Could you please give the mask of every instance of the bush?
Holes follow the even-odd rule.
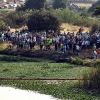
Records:
[[[69,61],[70,63],[79,65],[83,65],[83,60],[80,58],[75,58],[71,57]]]
[[[26,61],[31,62],[35,61],[36,63],[36,60],[32,58],[21,57],[17,56],[0,56],[0,61],[4,61],[15,62]]]
[[[73,64],[75,64],[76,59],[72,57],[70,57],[70,61],[69,62]]]
[[[80,58],[76,58],[76,64],[81,65],[83,65],[83,60]]]
[[[49,12],[51,11],[41,10],[39,11],[34,11],[32,15],[30,16],[29,17],[27,24],[29,31],[34,31],[32,30],[36,31],[47,30],[45,31],[49,30],[53,30],[56,31],[60,29],[61,22],[60,21],[58,17],[56,16],[54,15],[56,14]]]
[[[99,0],[91,6],[88,10],[90,12],[94,12],[96,6],[100,5],[100,0]]]
[[[89,71],[87,74],[85,70],[83,77],[84,80],[82,86],[86,88],[92,89],[96,89],[100,90],[100,61],[99,60],[91,63],[91,61],[87,63],[89,64],[87,65],[91,65],[90,73]]]
[[[3,22],[5,21],[0,20],[0,30],[7,30],[7,25]]]
[[[92,34],[97,31],[99,30],[100,26],[100,24],[96,23],[92,25],[90,32],[90,34]]]
[[[83,76],[84,81],[83,82],[83,87],[91,89],[96,89],[100,90],[100,67],[95,67],[97,68],[92,67],[91,70],[91,72],[86,74],[86,71],[85,74]]]
[[[81,16],[79,12],[73,10],[69,10],[68,8],[65,9],[58,9],[54,10],[54,13],[61,18],[61,20],[65,23],[69,23],[74,25],[83,26],[89,27],[93,24],[97,22],[93,19],[88,18],[88,16],[83,16],[85,15]]]
[[[60,8],[66,8],[67,6],[67,1],[69,0],[54,0],[53,5],[54,10],[55,9]]]
[[[94,64],[94,67],[100,67],[100,61],[96,61]]]
[[[4,18],[3,17],[4,22],[14,28],[16,27],[20,27],[26,24],[26,20],[27,18],[25,17],[28,17],[24,14],[26,13],[21,11],[17,12],[18,11],[14,12],[16,11],[8,13]]]

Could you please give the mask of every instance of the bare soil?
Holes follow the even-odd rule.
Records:
[[[56,60],[60,58],[64,58],[64,53],[63,52],[59,52],[52,50],[47,50],[49,51],[43,50],[33,50],[35,49],[31,50],[18,50],[10,49],[6,49],[2,51],[0,51],[0,54],[8,55],[19,56],[19,55],[25,57],[41,58],[45,59],[43,58],[47,59]],[[88,58],[91,57],[89,58],[93,57],[93,51],[90,49],[86,49],[82,50],[81,53],[80,51],[78,56],[71,51],[73,50],[67,50],[65,57],[66,58],[74,57],[74,58],[78,57],[84,59]]]

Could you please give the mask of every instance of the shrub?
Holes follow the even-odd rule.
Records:
[[[91,70],[91,72],[86,75],[84,73],[83,79],[84,79],[83,83],[83,87],[85,87],[86,89],[86,87],[90,89],[96,89],[100,90],[100,67],[95,67],[97,68],[92,67]],[[87,80],[87,81],[86,82],[86,80]]]
[[[54,10],[55,9],[60,8],[66,8],[67,6],[67,1],[69,0],[54,0],[53,5]]]
[[[9,25],[14,28],[16,27],[20,27],[26,24],[26,19],[27,15],[26,17],[25,12],[19,11],[20,12],[15,11],[17,12],[14,11],[9,13],[3,18],[3,19],[5,23]]]
[[[81,65],[83,65],[83,60],[80,58],[76,58],[76,64]]]
[[[89,12],[93,12],[94,11],[96,6],[100,5],[100,0],[99,0],[91,6],[88,10]]]
[[[100,61],[96,61],[94,64],[94,67],[100,67]]]
[[[70,57],[70,61],[69,62],[73,64],[75,64],[76,59],[72,57]]]
[[[83,65],[86,66],[90,67],[94,67],[95,62],[90,60],[91,59],[86,59],[83,61]]]
[[[99,30],[100,26],[100,24],[96,23],[92,25],[90,32],[90,34],[93,34],[94,32]]]
[[[71,57],[69,61],[70,63],[79,65],[83,65],[83,60],[80,58],[75,58]]]
[[[7,25],[3,22],[5,21],[0,20],[0,30],[7,30]]]
[[[88,88],[89,80],[88,81],[89,77],[89,71],[88,74],[85,70],[83,73],[84,73],[83,76],[83,81],[81,85],[82,85],[82,87]]]
[[[37,61],[35,59],[31,58],[22,57],[16,56],[0,56],[0,61],[4,61],[15,62],[26,61],[30,62]]]
[[[26,10],[35,10],[33,9],[40,10],[42,8],[44,8],[46,0],[26,0],[25,5],[24,3],[24,8],[25,6]]]
[[[27,8],[23,5],[19,6],[16,8],[16,11],[25,11],[26,9]]]
[[[69,23],[74,25],[83,26],[89,27],[90,26],[95,23],[97,23],[93,20],[95,19],[91,19],[87,17],[89,16],[81,16],[79,12],[73,10],[69,10],[68,8],[64,9],[58,9],[54,10],[54,13],[61,18],[61,20],[65,23]]]
[[[54,15],[56,14],[49,12],[51,11],[41,10],[39,11],[34,11],[32,15],[30,16],[29,17],[27,24],[29,31],[34,31],[32,30],[36,31],[37,29],[37,31],[46,30],[47,31],[48,30],[52,30],[56,31],[59,30],[61,23],[58,17],[56,16]]]

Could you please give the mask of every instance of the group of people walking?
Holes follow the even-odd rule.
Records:
[[[9,41],[12,45],[12,50],[15,47],[17,47],[17,49],[27,50],[31,49],[32,50],[36,45],[39,46],[40,50],[54,50],[59,52],[66,53],[67,50],[72,50],[74,54],[79,55],[79,51],[80,52],[84,49],[93,49],[94,52],[98,48],[100,48],[100,31],[96,31],[93,35],[90,35],[88,32],[82,33],[83,32],[79,30],[75,35],[74,31],[72,34],[71,32],[65,33],[65,32],[62,34],[55,32],[51,30],[47,31],[43,30],[45,31],[36,32],[38,31],[34,32],[31,32],[31,33],[24,30],[21,31],[17,31],[13,32],[9,31],[8,32],[0,31],[0,39],[3,41],[8,43]],[[94,48],[94,44],[96,46],[95,49],[92,48]],[[53,47],[54,47],[54,49],[50,48]]]

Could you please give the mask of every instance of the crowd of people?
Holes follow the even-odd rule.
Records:
[[[13,49],[15,47],[18,49],[27,50],[32,49],[30,50],[34,49],[35,45],[38,45],[41,51],[42,50],[52,50],[51,47],[52,46],[54,46],[55,50],[59,52],[66,53],[67,50],[72,50],[74,54],[78,55],[80,51],[81,52],[84,49],[89,49],[89,48],[93,50],[94,51],[96,51],[97,48],[100,48],[100,32],[99,30],[95,32],[95,33],[91,35],[87,32],[83,33],[81,29],[81,27],[78,32],[75,35],[74,31],[73,33],[70,32],[66,33],[64,32],[63,34],[56,32],[55,32],[52,30],[48,30],[48,32],[44,30],[44,31],[37,32],[39,31],[31,32],[25,31],[25,30],[12,32],[9,30],[8,32],[2,31],[0,31],[0,39],[3,41],[8,43],[8,42],[12,44],[11,48]]]

